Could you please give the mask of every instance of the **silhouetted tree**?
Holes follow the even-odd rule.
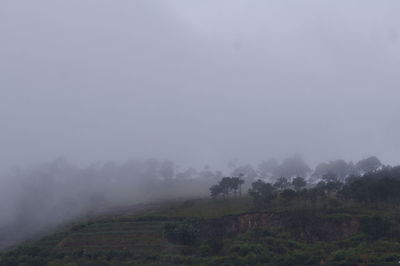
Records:
[[[296,196],[296,192],[294,190],[290,189],[286,189],[284,190],[280,193],[280,197],[287,203],[290,203]]]
[[[238,190],[240,195],[241,193],[241,185],[245,182],[239,177],[223,177],[221,180],[217,185],[213,185],[210,189],[211,195],[211,197],[215,199],[219,197],[221,194],[224,199],[228,197],[231,192],[235,195],[237,195]]]
[[[348,199],[352,199],[359,203],[367,205],[371,204],[373,205],[382,207],[382,204],[391,205],[396,205],[400,203],[400,167],[395,167],[393,168],[385,168],[381,170],[368,173],[360,177],[354,177],[349,180],[341,191],[341,194]]]
[[[328,172],[322,176],[322,180],[326,182],[338,182],[339,180],[338,176],[332,172]]]
[[[280,177],[274,184],[274,187],[280,190],[281,190],[285,189],[289,187],[290,183],[288,179],[284,177]]]
[[[269,183],[265,183],[265,182],[261,180],[256,181],[252,183],[252,187],[253,188],[249,189],[249,194],[253,199],[254,204],[259,207],[263,207],[268,206],[268,205],[272,200],[276,198],[277,195],[275,191],[275,187]]]
[[[235,192],[236,195],[237,191],[239,191],[239,195],[240,197],[242,193],[241,189],[242,185],[244,182],[243,178],[242,180],[241,178],[242,174],[241,173],[240,177],[232,177],[231,180],[231,184],[232,188]]]
[[[347,177],[352,174],[353,170],[353,165],[347,163],[343,160],[338,160],[328,163],[320,163],[315,169],[315,170],[312,175],[313,179],[319,179],[323,177],[324,175],[331,174],[335,175],[339,180],[344,181],[346,177]]]
[[[301,177],[297,177],[292,180],[292,184],[296,191],[298,191],[303,188],[307,185],[307,183],[304,178]]]
[[[213,185],[210,189],[211,196],[213,199],[217,199],[221,194],[222,196],[222,188],[221,186],[217,184],[218,185]]]
[[[373,156],[359,161],[355,166],[357,173],[362,175],[366,173],[372,172],[377,170],[383,166],[382,164],[377,157]]]

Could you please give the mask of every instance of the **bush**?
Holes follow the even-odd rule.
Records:
[[[383,237],[390,236],[391,226],[390,222],[389,220],[377,215],[376,216],[363,218],[361,222],[361,230],[367,235],[368,235],[371,240],[375,240],[379,239]]]
[[[164,227],[164,233],[168,241],[178,244],[188,245],[192,245],[195,244],[198,237],[198,230],[189,222],[184,222],[180,223],[167,223]]]
[[[255,254],[258,255],[262,253],[263,253],[263,249],[262,245],[258,244],[252,244],[244,243],[244,244],[233,246],[235,247],[231,248],[231,252],[236,253],[240,256],[247,256],[251,254]]]

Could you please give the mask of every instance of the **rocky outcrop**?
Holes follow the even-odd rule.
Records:
[[[342,215],[343,216],[334,216],[324,215],[320,213],[300,211],[302,212],[296,212],[287,211],[279,213],[268,212],[258,213],[248,213],[239,215],[223,217],[204,221],[201,230],[203,236],[214,237],[218,236],[223,237],[233,237],[239,234],[248,232],[257,228],[263,228],[272,230],[276,232],[285,232],[290,234],[294,239],[307,242],[324,241],[335,241],[347,238],[359,231],[360,227],[360,218]]]

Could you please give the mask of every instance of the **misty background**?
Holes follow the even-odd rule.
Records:
[[[341,157],[349,160],[374,155],[389,163],[399,163],[400,134],[399,77],[400,57],[400,19],[397,14],[400,7],[399,1],[249,1],[157,1],[54,0],[26,1],[5,0],[0,3],[0,117],[1,124],[0,151],[1,168],[49,161],[61,155],[77,163],[111,160],[123,161],[133,158],[151,157],[170,158],[185,164],[225,164],[228,159],[237,158],[246,161],[255,161],[271,156],[281,157],[300,151],[310,162]]]
[[[108,1],[104,0],[16,0],[2,0],[0,5],[0,185],[2,192],[2,221],[32,220],[32,216],[18,214],[20,203],[38,197],[44,189],[55,195],[80,195],[75,198],[90,197],[84,202],[98,201],[101,193],[107,190],[115,172],[105,174],[104,166],[111,160],[119,167],[132,160],[144,162],[153,157],[161,161],[171,160],[184,169],[194,167],[203,171],[205,165],[227,172],[227,161],[236,160],[243,164],[255,164],[273,157],[281,160],[299,152],[310,165],[339,158],[353,162],[375,155],[385,164],[399,164],[400,138],[400,74],[400,1],[319,1],[205,0],[201,1],[171,0]],[[51,212],[37,217],[38,225]],[[49,185],[57,175],[59,180],[56,187]],[[121,171],[134,177],[134,171]],[[43,206],[38,199],[36,211]],[[146,169],[142,164],[134,169]],[[80,207],[71,209],[77,214]]]

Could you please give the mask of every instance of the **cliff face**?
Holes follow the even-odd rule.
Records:
[[[206,221],[202,227],[203,235],[209,235],[225,237],[233,237],[238,234],[245,233],[257,228],[262,228],[272,230],[276,232],[289,233],[294,239],[307,242],[324,241],[335,241],[347,238],[359,231],[360,227],[360,218],[347,216],[337,217],[322,216],[316,213],[308,213],[285,212],[281,213],[249,213],[240,215],[223,217]]]

